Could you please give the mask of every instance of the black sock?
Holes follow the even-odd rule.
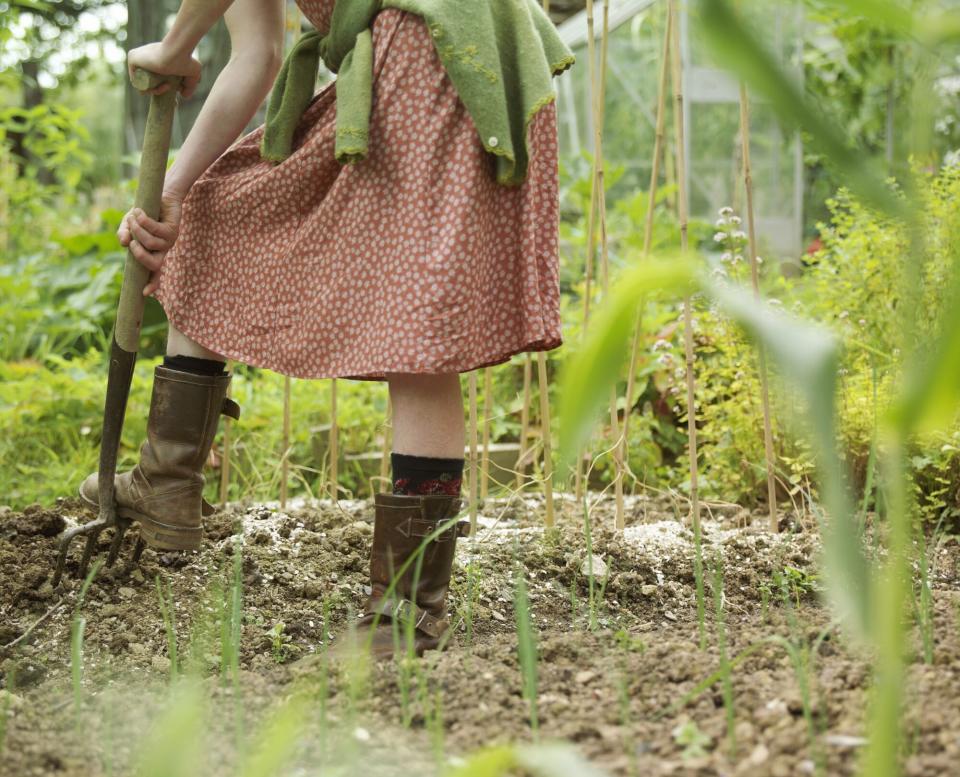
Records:
[[[226,374],[226,362],[182,355],[164,356],[163,366],[170,369],[205,376],[221,376]]]
[[[392,453],[393,493],[411,495],[438,494],[460,496],[465,459],[451,459],[424,457]]]

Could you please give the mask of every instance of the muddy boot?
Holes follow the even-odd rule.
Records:
[[[371,595],[356,636],[369,645],[374,658],[387,658],[394,654],[396,637],[401,650],[407,650],[407,626],[413,626],[413,650],[419,657],[425,650],[437,649],[448,627],[446,599],[451,576],[457,538],[469,532],[469,522],[456,522],[425,546],[419,566],[415,557],[425,539],[457,516],[462,506],[461,498],[447,495],[411,495],[377,494],[375,498],[375,518],[371,565]],[[401,574],[393,591],[388,590],[395,575],[411,557],[411,562]]]
[[[203,537],[202,517],[214,511],[202,498],[205,481],[202,471],[211,449],[221,413],[238,420],[240,407],[226,396],[231,376],[204,376],[158,366],[155,370],[152,398],[146,440],[141,447],[139,463],[133,470],[116,476],[116,498],[118,515],[139,523],[141,537],[149,547],[164,550],[193,550],[198,548]],[[95,508],[99,508],[98,479],[95,472],[82,483],[80,493],[83,500]]]

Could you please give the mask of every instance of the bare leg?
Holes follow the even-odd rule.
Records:
[[[226,361],[222,356],[211,351],[196,343],[179,331],[170,324],[168,332],[168,337],[166,354],[169,356],[187,356],[197,358],[220,361]]]
[[[393,452],[402,454],[438,458],[464,458],[465,432],[464,411],[459,374],[454,373],[446,374],[397,374],[387,375],[393,408]]]

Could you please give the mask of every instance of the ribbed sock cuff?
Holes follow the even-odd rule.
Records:
[[[393,489],[393,493],[413,495],[432,494],[460,495],[465,460],[461,458],[443,458],[425,457],[394,453],[391,454]]]
[[[183,372],[199,375],[216,377],[226,375],[226,362],[182,355],[164,356],[163,367]]]

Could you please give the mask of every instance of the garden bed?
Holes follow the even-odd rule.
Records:
[[[0,656],[1,708],[7,711],[0,775],[69,775],[146,773],[157,748],[174,741],[187,769],[163,774],[236,774],[265,740],[276,705],[294,699],[298,734],[290,774],[431,774],[483,747],[534,739],[530,699],[524,697],[514,605],[515,570],[524,569],[538,651],[536,716],[539,739],[571,741],[587,759],[612,775],[767,775],[854,774],[863,743],[870,676],[866,662],[818,601],[817,536],[796,520],[778,537],[762,531],[766,518],[733,508],[718,508],[704,524],[706,648],[700,649],[692,533],[679,522],[669,500],[629,499],[627,530],[612,532],[612,504],[602,501],[591,510],[592,566],[586,559],[582,511],[569,499],[559,500],[559,529],[544,535],[540,498],[517,498],[484,504],[477,539],[460,541],[452,610],[457,627],[448,651],[414,662],[386,662],[367,672],[329,652],[364,599],[373,507],[366,502],[312,503],[282,511],[275,505],[230,506],[208,522],[203,551],[187,555],[145,553],[138,567],[122,562],[98,575],[79,610],[84,618],[82,680],[76,653],[77,547],[60,590],[49,584],[60,531],[92,516],[76,503],[0,514],[0,646],[21,640]],[[927,664],[920,634],[915,634],[909,676],[907,775],[948,775],[960,761],[960,550],[952,540],[930,548],[934,615]],[[221,654],[237,546],[241,546],[243,618],[235,664]],[[178,640],[178,667],[194,681],[175,684],[195,690],[170,693],[171,665],[157,578],[168,588]],[[721,667],[721,635],[732,661],[732,719],[723,701],[723,682],[697,688]],[[715,596],[715,561],[722,561],[723,591]],[[722,599],[725,629],[718,629],[716,600]]]

